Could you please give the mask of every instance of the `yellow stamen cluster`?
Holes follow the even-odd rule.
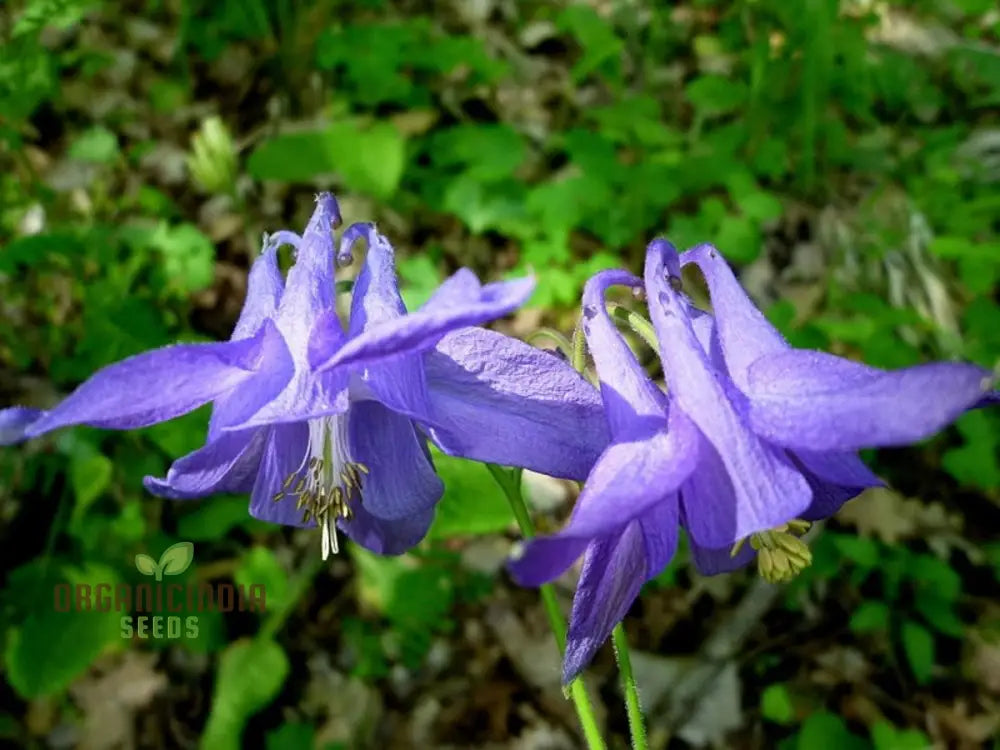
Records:
[[[353,515],[351,504],[361,498],[362,476],[369,473],[368,467],[358,462],[351,462],[342,466],[339,475],[339,484],[335,484],[337,477],[324,476],[325,460],[315,456],[309,459],[306,471],[298,470],[290,474],[285,480],[281,491],[274,495],[273,502],[279,502],[287,498],[296,497],[296,509],[303,511],[302,522],[307,523],[313,518],[323,533],[323,558],[327,558],[330,552],[338,553],[338,545],[333,525],[338,516],[350,521]]]
[[[757,551],[757,562],[759,574],[769,583],[780,583],[789,581],[812,563],[812,557],[810,549],[799,537],[807,531],[811,525],[809,521],[793,520],[770,530],[751,534],[749,538],[751,547]],[[738,553],[746,539],[742,539],[732,548],[731,555],[735,557]]]

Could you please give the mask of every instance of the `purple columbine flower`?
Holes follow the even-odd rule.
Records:
[[[793,350],[752,304],[716,249],[703,245],[685,254],[684,261],[698,263],[708,280],[715,316],[694,308],[682,291],[679,259],[672,245],[659,239],[648,246],[644,286],[658,340],[669,397],[650,381],[607,316],[602,296],[612,283],[643,289],[641,280],[621,271],[601,272],[589,281],[584,291],[584,330],[595,361],[612,440],[590,474],[566,527],[555,535],[531,541],[509,567],[516,580],[529,586],[555,579],[585,552],[580,581],[574,599],[564,664],[564,683],[579,673],[628,610],[644,583],[659,573],[675,552],[678,524],[688,530],[694,562],[703,573],[717,573],[743,565],[759,553],[761,572],[772,581],[785,580],[810,562],[808,549],[798,537],[809,521],[827,517],[864,489],[882,483],[854,453],[860,448],[910,443],[932,434],[980,402],[989,388],[989,372],[969,364],[939,362],[890,373],[823,353]]]
[[[566,478],[583,477],[607,440],[597,392],[563,362],[516,340],[471,326],[505,315],[524,302],[534,286],[531,278],[482,286],[471,272],[463,269],[446,281],[425,307],[407,316],[397,289],[391,245],[368,224],[345,229],[337,263],[351,262],[350,246],[360,235],[369,238],[368,255],[354,287],[350,323],[344,332],[334,311],[334,248],[332,230],[342,223],[335,198],[323,193],[302,237],[282,231],[272,237],[251,269],[245,305],[229,343],[180,344],[141,354],[100,370],[49,412],[14,407],[0,412],[0,439],[7,444],[76,423],[125,430],[165,421],[213,401],[206,446],[174,462],[164,479],[147,477],[144,484],[152,493],[180,500],[224,492],[250,492],[250,512],[260,519],[291,525],[321,527],[324,557],[337,550],[336,526],[372,551],[397,555],[417,543],[427,532],[443,488],[433,469],[422,427],[439,441],[443,450],[477,459],[523,466]],[[277,266],[278,245],[291,244],[297,252],[286,282]]]
[[[705,572],[731,569],[743,561],[725,552],[734,543],[750,538],[752,549],[761,551],[762,572],[779,580],[795,571],[796,561],[783,555],[805,549],[792,543],[785,524],[827,518],[866,488],[883,484],[857,456],[859,449],[906,445],[933,435],[968,410],[988,402],[993,373],[969,363],[935,362],[888,372],[824,352],[793,349],[750,300],[719,251],[711,245],[700,245],[679,256],[671,243],[657,239],[647,249],[645,283],[667,384],[677,405],[688,414],[704,438],[697,478],[704,486],[704,502],[712,504],[713,515],[683,518]],[[714,315],[696,310],[681,290],[680,268],[691,263],[698,265],[708,285]]]
[[[583,568],[573,602],[563,668],[563,683],[569,683],[589,662],[616,624],[623,619],[644,583],[659,573],[671,559],[676,547],[680,517],[679,490],[697,468],[699,435],[693,424],[648,377],[607,314],[603,295],[612,284],[641,288],[641,280],[624,271],[602,271],[587,281],[583,296],[583,329],[597,369],[604,408],[611,434],[611,444],[600,456],[586,481],[568,523],[558,534],[531,540],[509,565],[513,577],[522,585],[539,585],[560,576],[585,551]]]

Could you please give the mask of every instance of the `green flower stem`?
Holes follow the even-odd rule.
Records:
[[[493,464],[485,464],[489,471],[507,498],[522,534],[527,540],[535,536],[535,530],[520,488],[520,470],[508,470]],[[589,750],[605,750],[606,746],[603,739],[583,681],[579,678],[573,680],[567,688],[573,703]],[[541,597],[561,655],[565,650],[567,626],[558,604],[554,590],[550,584],[542,584],[540,588]]]
[[[586,377],[587,351],[587,344],[582,325],[582,318],[578,323],[574,330],[572,342],[572,351],[571,364],[582,376]]]
[[[632,750],[647,750],[648,746],[643,716],[636,683],[632,671],[626,634],[622,623],[618,623],[612,631],[612,638],[623,689],[625,696],[626,707],[632,743]]]
[[[658,342],[655,331],[651,323],[641,315],[626,308],[620,305],[612,305],[611,310],[614,319],[626,325],[641,338],[652,349],[657,352],[659,351]]]
[[[526,342],[533,345],[535,341],[541,338],[546,338],[555,343],[560,351],[569,359],[572,354],[572,344],[563,334],[553,329],[544,327],[536,330],[526,338]]]

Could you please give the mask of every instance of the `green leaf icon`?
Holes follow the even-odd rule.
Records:
[[[165,550],[162,554],[159,561],[159,568],[161,575],[178,575],[184,572],[191,564],[193,560],[193,544],[190,542],[178,542]]]
[[[157,572],[157,564],[155,560],[148,555],[139,553],[135,557],[135,565],[139,572],[145,575],[152,576]]]

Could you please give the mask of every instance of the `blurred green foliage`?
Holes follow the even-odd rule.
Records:
[[[382,2],[322,3],[303,0],[139,3],[150,20],[178,37],[169,58],[145,67],[134,94],[149,104],[86,109],[79,96],[115,89],[117,55],[87,30],[116,27],[116,10],[98,0],[26,0],[0,10],[0,152],[9,166],[0,171],[0,371],[20,378],[1,395],[50,402],[103,365],[151,347],[226,336],[225,326],[204,324],[204,295],[225,294],[221,268],[254,253],[254,233],[292,224],[285,213],[263,225],[256,198],[290,186],[327,187],[374,202],[432,235],[415,253],[400,252],[407,304],[419,305],[449,269],[468,264],[487,275],[538,273],[533,305],[567,328],[585,278],[603,267],[638,267],[642,244],[660,232],[682,247],[711,240],[737,265],[772,262],[766,248],[793,229],[803,204],[812,208],[810,243],[825,242],[823,266],[806,279],[811,295],[776,300],[767,313],[796,345],[841,352],[892,368],[931,358],[962,357],[993,368],[1000,353],[997,108],[1000,103],[1000,22],[989,0],[876,4],[830,0],[703,0],[677,5],[556,3],[519,7],[515,18],[459,21]],[[239,747],[246,723],[280,695],[292,666],[281,622],[304,607],[314,571],[271,550],[282,531],[248,518],[244,496],[172,505],[147,498],[140,482],[198,446],[208,420],[204,410],[162,426],[121,435],[80,428],[0,454],[0,492],[7,540],[20,536],[26,553],[9,550],[0,610],[6,680],[23,700],[62,695],[99,655],[127,647],[188,649],[213,655],[214,697],[204,730],[206,748]],[[841,581],[853,606],[844,619],[851,636],[880,645],[918,689],[948,675],[940,654],[982,623],[964,580],[1000,583],[999,549],[973,537],[962,552],[829,531],[816,545],[814,567],[788,590],[791,613],[825,581]],[[337,622],[355,677],[378,681],[396,664],[419,669],[434,638],[453,631],[455,608],[488,596],[493,581],[462,569],[446,541],[509,529],[511,514],[483,467],[435,454],[448,488],[427,545],[402,559],[380,559],[351,546],[359,606]],[[115,613],[56,613],[48,604],[55,583],[141,582],[127,560],[190,540],[200,551],[184,582],[205,575],[267,585],[268,613],[235,620],[216,613],[199,613],[200,637],[181,643],[122,640]],[[250,72],[279,109],[269,115],[252,91],[236,102],[221,95],[211,148],[180,140],[193,174],[171,185],[150,177],[147,158],[179,135],[157,122],[196,100],[216,96],[204,68],[242,49],[256,56]],[[783,731],[781,748],[918,748],[929,742],[919,729],[847,724],[819,701],[803,704],[785,682],[769,682],[760,692],[760,714]],[[960,418],[955,432],[917,448],[937,491],[973,496],[996,511],[1000,498],[1000,418],[982,410]],[[956,30],[940,48],[919,55],[878,35],[886,13],[905,10],[930,28]],[[252,239],[217,240],[197,217],[202,200],[225,197]],[[311,725],[288,723],[267,732],[268,748],[303,747],[314,741]],[[684,550],[647,590],[650,595],[683,582]],[[833,241],[815,236],[821,208],[833,210]]]

